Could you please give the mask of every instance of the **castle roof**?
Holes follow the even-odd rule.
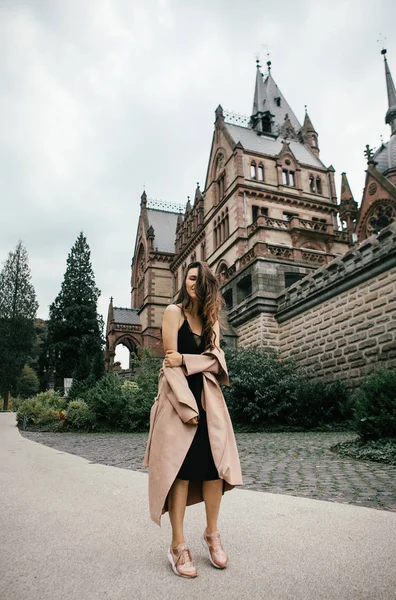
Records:
[[[140,321],[137,309],[122,308],[118,307],[113,307],[114,322],[118,324],[135,325],[140,325]]]
[[[236,143],[240,142],[245,150],[249,150],[260,153],[275,156],[279,154],[282,148],[283,138],[279,137],[276,140],[273,136],[258,135],[256,131],[250,128],[244,127],[237,125],[225,123],[226,128]],[[303,164],[323,169],[324,165],[309,149],[306,145],[296,140],[287,140],[290,148],[297,160]]]
[[[175,253],[175,241],[177,222],[179,213],[155,209],[147,208],[147,215],[149,226],[152,226],[154,230],[154,248],[161,252],[171,253]]]

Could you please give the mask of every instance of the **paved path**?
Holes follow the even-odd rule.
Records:
[[[226,493],[222,503],[221,529],[225,545],[230,555],[229,567],[224,571],[215,570],[210,564],[199,541],[204,524],[204,508],[201,504],[187,508],[186,533],[199,570],[199,577],[192,581],[175,577],[166,558],[166,548],[170,538],[169,518],[164,515],[162,529],[149,521],[147,503],[147,475],[135,471],[91,463],[84,458],[47,447],[24,438],[18,433],[13,413],[0,414],[0,600],[157,600],[201,599],[332,600],[395,600],[396,580],[396,513],[278,494],[260,493],[238,489]]]
[[[254,433],[252,434],[237,434],[237,441],[240,454],[245,489],[249,489],[318,499],[396,511],[396,467],[370,461],[364,462],[341,457],[328,449],[338,442],[357,437],[352,433]],[[63,451],[70,452],[84,457],[93,462],[135,470],[142,470],[142,463],[147,434],[77,434],[69,433],[59,434],[24,432],[23,435],[32,440],[40,442]]]

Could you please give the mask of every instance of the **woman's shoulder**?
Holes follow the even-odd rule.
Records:
[[[176,304],[169,304],[165,309],[164,313],[163,318],[170,321],[175,321],[173,322],[179,321],[182,316],[183,316],[183,312],[180,306]]]
[[[164,313],[165,312],[169,314],[176,314],[180,315],[183,311],[181,306],[177,304],[169,304],[165,309]]]

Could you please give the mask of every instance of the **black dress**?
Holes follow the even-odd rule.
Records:
[[[219,479],[218,472],[214,463],[209,439],[207,423],[206,413],[202,406],[201,399],[203,384],[203,377],[202,373],[197,373],[186,377],[189,387],[193,394],[197,403],[199,411],[199,415],[198,426],[191,426],[197,429],[193,440],[178,474],[176,478],[192,481],[203,481]],[[182,354],[201,354],[205,348],[205,342],[204,338],[193,333],[186,317],[178,332],[178,352]]]

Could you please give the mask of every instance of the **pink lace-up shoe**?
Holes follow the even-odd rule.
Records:
[[[176,575],[188,578],[195,578],[197,575],[197,570],[193,562],[191,552],[186,544],[180,544],[174,548],[170,547],[167,554],[169,562],[171,563],[173,571]]]
[[[228,557],[227,553],[223,549],[220,537],[220,533],[217,531],[210,534],[207,534],[205,529],[202,539],[202,544],[208,551],[211,564],[216,568],[223,569],[227,567]]]

